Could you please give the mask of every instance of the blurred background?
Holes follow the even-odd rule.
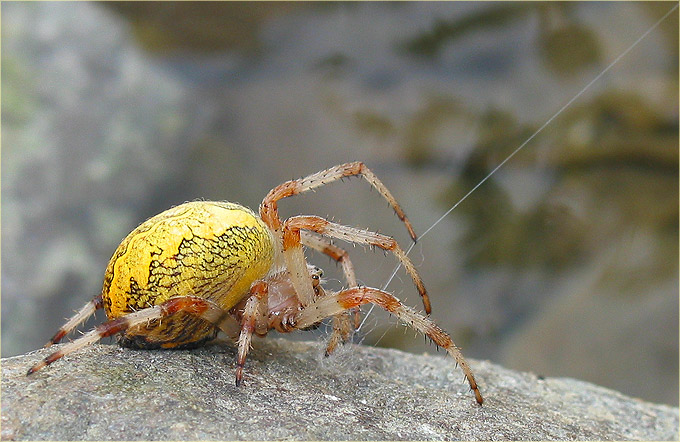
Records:
[[[269,3],[3,2],[2,6],[2,357],[39,349],[71,313],[100,292],[105,265],[122,238],[143,220],[171,206],[194,199],[231,200],[256,209],[265,193],[278,183],[351,160],[364,160],[393,192],[421,234],[671,8],[670,2],[497,3],[489,2]],[[434,319],[449,332],[467,355],[542,375],[576,377],[655,402],[678,405],[678,12],[674,12],[493,176],[420,240],[410,254],[431,293]],[[395,236],[405,249],[410,245],[404,228],[382,199],[363,180],[353,179],[281,203],[282,214],[312,213]],[[373,309],[354,340],[421,353],[436,350],[389,317]],[[361,283],[382,287],[396,266],[394,257],[349,246]],[[422,306],[409,278],[401,270],[387,288],[410,306]],[[341,288],[341,274],[327,258],[310,253],[311,260],[325,269],[330,288]],[[329,331],[321,329],[316,336],[300,332],[301,337],[321,340]]]

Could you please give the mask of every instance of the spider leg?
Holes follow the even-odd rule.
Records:
[[[289,260],[287,254],[293,255],[297,253],[302,254],[302,249],[300,245],[301,229],[309,230],[325,236],[340,239],[348,242],[378,247],[384,250],[392,252],[397,258],[411,277],[422,299],[426,314],[430,314],[431,310],[430,301],[423,283],[412,262],[394,239],[388,236],[331,222],[318,216],[295,216],[286,220],[283,226],[284,257],[288,258],[286,262],[291,273],[296,273],[295,277],[299,280],[306,275],[309,280],[309,274],[298,270],[295,255]],[[305,282],[299,282],[292,276],[292,280],[297,290],[296,282],[301,285]]]
[[[27,376],[63,357],[84,347],[98,342],[100,339],[120,333],[132,327],[155,320],[161,320],[176,313],[181,312],[193,314],[214,324],[221,329],[226,330],[226,325],[229,320],[229,314],[211,301],[193,296],[186,296],[172,298],[161,304],[134,312],[128,314],[101,324],[79,338],[62,346],[62,347],[31,367],[28,371]]]
[[[366,287],[355,287],[319,298],[298,313],[296,317],[296,326],[300,328],[308,327],[321,321],[328,316],[336,315],[343,311],[368,303],[377,305],[394,315],[407,325],[429,337],[437,345],[445,349],[449,355],[453,357],[463,371],[477,402],[481,405],[483,400],[473,374],[468,364],[464,358],[460,350],[454,343],[449,335],[428,318],[416,312],[403,304],[391,294],[378,289]]]
[[[103,302],[101,294],[90,301],[84,306],[61,327],[44,347],[48,347],[59,342],[69,333],[95,313],[96,310],[103,308]]]
[[[263,281],[258,281],[251,286],[250,296],[247,300],[243,312],[241,324],[241,330],[238,341],[238,353],[236,375],[236,386],[240,385],[246,358],[251,346],[252,335],[254,332],[262,337],[268,332],[268,313],[267,309],[268,303],[267,299],[268,289],[267,283]]]
[[[260,204],[260,215],[264,222],[276,232],[281,232],[282,223],[278,213],[277,202],[281,199],[302,193],[347,177],[356,176],[362,176],[385,198],[401,220],[405,225],[414,242],[418,238],[410,222],[396,200],[386,187],[369,168],[361,162],[352,162],[333,167],[296,180],[287,181],[272,189]]]
[[[325,254],[338,263],[341,267],[346,280],[349,287],[355,287],[357,284],[354,268],[350,259],[347,251],[333,244],[329,239],[309,231],[301,231],[301,243],[306,246],[310,247],[321,253]]]
[[[325,254],[340,264],[347,283],[349,287],[357,287],[355,272],[347,251],[333,244],[329,239],[308,231],[303,230],[301,232],[301,243],[305,245]],[[354,330],[359,327],[360,315],[360,308],[353,308],[333,317],[333,330],[328,342],[325,354],[328,356],[334,351],[338,344],[349,341]],[[352,313],[354,317],[354,324],[351,323]]]

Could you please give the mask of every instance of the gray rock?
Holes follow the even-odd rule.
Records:
[[[234,386],[235,347],[219,341],[201,349],[184,351],[139,351],[104,345],[91,346],[66,358],[29,377],[24,374],[30,366],[51,351],[47,349],[2,360],[2,438],[8,440],[206,440],[215,439],[238,440],[438,440],[442,439],[635,440],[669,440],[678,438],[678,409],[644,402],[592,384],[565,378],[540,378],[533,374],[511,371],[489,362],[471,361],[486,400],[484,406],[477,406],[464,381],[461,372],[450,358],[405,353],[394,350],[354,345],[346,346],[324,359],[322,343],[269,339],[257,341],[248,359],[243,385]]]

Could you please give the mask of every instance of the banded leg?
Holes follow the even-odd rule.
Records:
[[[357,283],[353,265],[350,259],[347,251],[333,244],[329,239],[313,233],[309,231],[301,231],[300,234],[301,243],[306,246],[310,247],[321,253],[325,254],[335,261],[340,265],[349,288],[350,287],[356,287]]]
[[[472,391],[474,392],[477,403],[482,404],[483,399],[471,370],[460,350],[454,343],[449,335],[428,318],[416,312],[403,304],[391,294],[378,289],[366,287],[355,287],[333,294],[329,294],[315,301],[297,315],[296,320],[297,326],[301,328],[308,327],[321,321],[326,317],[338,314],[345,310],[369,303],[375,304],[393,314],[405,324],[422,333],[431,339],[438,346],[445,349],[449,355],[453,357],[463,371]]]
[[[285,182],[271,190],[260,205],[260,217],[274,230],[279,233],[283,225],[278,214],[277,202],[281,199],[303,193],[347,177],[356,176],[362,176],[384,197],[400,219],[405,225],[414,243],[418,238],[411,224],[404,212],[387,188],[368,167],[361,162],[352,162],[339,165],[307,176],[302,178]]]
[[[301,230],[309,230],[325,236],[340,239],[348,242],[378,247],[394,254],[411,277],[422,299],[426,314],[430,314],[431,310],[430,301],[423,283],[412,262],[394,239],[388,236],[331,222],[318,216],[295,216],[286,220],[283,227],[284,256],[297,248],[300,248]],[[296,268],[297,262],[293,259],[287,261],[291,274],[295,273],[309,278],[308,273]],[[291,278],[297,290],[296,280]],[[307,282],[303,280],[299,284]]]
[[[74,341],[68,343],[33,366],[28,370],[27,375],[34,373],[59,359],[84,347],[98,342],[100,339],[120,333],[132,327],[155,320],[160,320],[179,312],[184,312],[192,314],[214,324],[227,333],[227,324],[233,320],[228,313],[212,302],[205,299],[191,296],[173,298],[161,304],[131,313],[121,317],[103,323]]]
[[[330,257],[340,264],[347,283],[349,288],[357,286],[354,270],[347,251],[334,245],[329,239],[305,230],[301,232],[301,240],[302,244],[312,248]],[[356,308],[344,312],[333,317],[333,329],[326,348],[325,355],[328,356],[334,351],[338,344],[349,341],[355,329],[358,328],[360,319],[360,309]],[[354,318],[354,324],[351,323],[352,315]]]
[[[101,294],[90,301],[84,306],[61,327],[44,347],[49,347],[54,344],[58,343],[69,333],[84,322],[98,310],[103,308],[103,302]]]
[[[261,336],[267,335],[268,327],[268,320],[267,301],[268,287],[266,282],[262,281],[257,281],[251,288],[249,297],[246,302],[242,316],[241,325],[241,332],[238,341],[238,353],[236,375],[236,385],[239,386],[242,380],[242,376],[246,358],[251,346],[252,334],[255,333]]]
[[[278,213],[278,200],[303,193],[346,177],[357,176],[362,176],[384,197],[405,225],[413,241],[417,239],[414,229],[404,212],[384,184],[361,162],[353,162],[340,165],[315,173],[303,178],[286,182],[272,189],[263,200],[260,206],[260,217],[271,229],[278,245],[283,246],[284,258],[297,294],[302,304],[306,305],[313,301],[314,297],[309,276],[305,271],[305,259],[299,238],[287,244],[282,231],[283,225]],[[429,314],[429,302],[426,302],[426,309]]]

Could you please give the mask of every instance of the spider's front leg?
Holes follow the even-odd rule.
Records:
[[[478,404],[482,405],[483,399],[473,374],[467,362],[459,349],[448,334],[431,320],[406,306],[391,294],[378,289],[367,287],[355,287],[335,293],[331,293],[318,299],[300,312],[295,319],[298,327],[302,328],[311,326],[330,316],[336,315],[344,311],[369,303],[374,304],[393,314],[405,324],[429,337],[437,345],[445,349],[449,355],[453,357],[463,371]]]
[[[403,210],[388,189],[368,167],[362,162],[357,161],[338,165],[302,178],[285,182],[271,190],[261,203],[260,210],[261,217],[266,224],[276,232],[281,232],[282,223],[278,213],[277,202],[284,198],[303,193],[347,177],[361,176],[378,191],[393,209],[399,218],[405,225],[414,243],[417,238],[414,229]]]
[[[357,286],[357,282],[353,267],[347,251],[333,244],[330,239],[324,237],[318,234],[303,230],[304,231],[300,231],[302,244],[328,256],[340,265],[349,288]],[[348,342],[351,338],[354,331],[359,327],[360,315],[360,309],[356,308],[344,312],[333,317],[332,325],[333,329],[327,344],[325,355],[329,356],[340,343]],[[352,323],[352,315],[354,318],[354,323]]]
[[[413,227],[402,209],[388,189],[363,162],[352,162],[335,166],[302,178],[285,182],[271,190],[263,200],[260,206],[260,217],[270,229],[277,244],[283,245],[286,264],[289,270],[298,295],[303,305],[309,304],[314,298],[309,279],[304,273],[305,261],[300,242],[299,235],[294,241],[287,244],[284,232],[284,224],[279,216],[278,209],[278,201],[282,199],[303,193],[347,177],[360,176],[373,186],[389,204],[406,227],[413,242],[417,238]],[[430,314],[430,306],[423,289],[421,293],[427,314]]]
[[[304,275],[303,267],[304,257],[300,244],[301,230],[307,230],[315,232],[323,236],[339,239],[352,243],[378,247],[386,251],[393,253],[412,279],[421,297],[426,313],[430,313],[431,307],[428,295],[421,278],[412,262],[394,238],[370,231],[337,224],[318,216],[293,216],[285,221],[283,228],[283,251],[295,288],[307,282],[306,280],[297,281],[299,275]],[[310,302],[303,302],[307,306]]]

